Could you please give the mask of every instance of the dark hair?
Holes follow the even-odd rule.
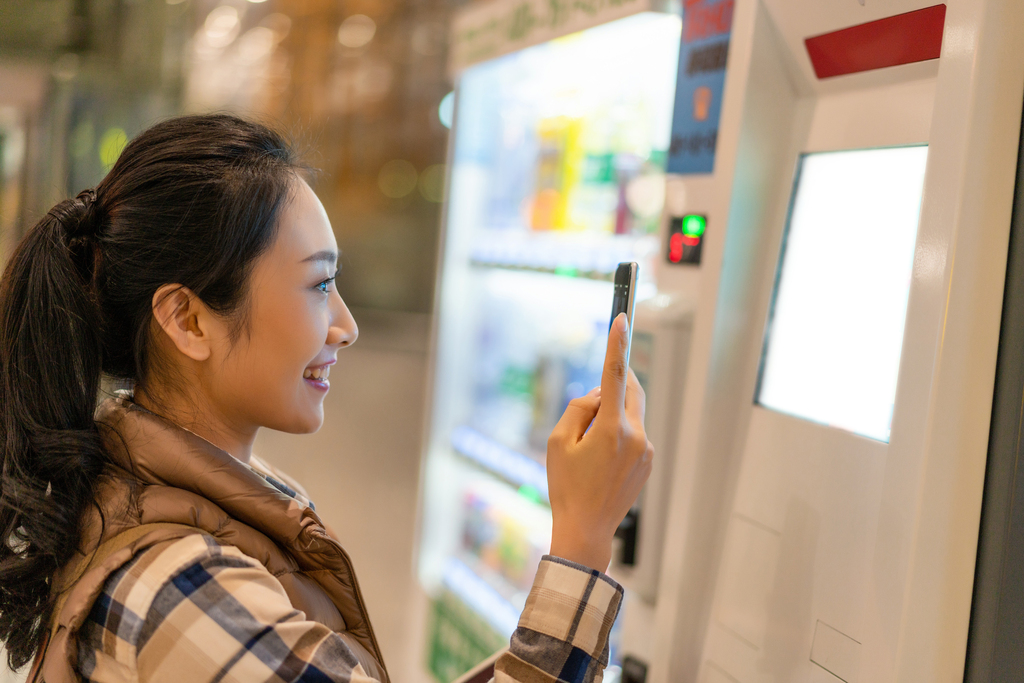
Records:
[[[6,643],[9,666],[17,669],[32,659],[52,618],[51,584],[55,572],[70,560],[80,542],[80,518],[93,500],[93,484],[107,462],[93,417],[102,374],[133,383],[145,380],[152,362],[149,341],[153,296],[160,286],[171,283],[186,286],[217,313],[243,316],[247,282],[254,260],[272,245],[279,210],[304,168],[281,136],[265,126],[228,115],[183,116],[158,123],[131,140],[101,184],[53,207],[27,234],[16,249],[0,281],[0,534],[0,639]]]

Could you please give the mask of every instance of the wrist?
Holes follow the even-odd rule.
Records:
[[[612,552],[612,535],[585,533],[570,529],[557,527],[553,529],[550,554],[602,572],[606,571],[610,563]]]

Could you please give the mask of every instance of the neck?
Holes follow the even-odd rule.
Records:
[[[186,397],[175,394],[154,391],[152,387],[135,386],[133,402],[145,409],[204,439],[247,465],[251,459],[253,446],[259,427],[241,427],[233,425],[231,421],[206,400],[201,397]]]

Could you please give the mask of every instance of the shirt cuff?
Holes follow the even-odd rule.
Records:
[[[540,562],[536,578],[519,622],[519,627],[556,639],[584,652],[603,666],[607,665],[608,649],[608,637],[622,602],[623,590],[619,584],[602,572],[556,556],[545,555]]]

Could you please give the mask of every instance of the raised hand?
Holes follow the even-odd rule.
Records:
[[[636,499],[651,472],[654,450],[644,431],[645,395],[635,375],[627,366],[625,358],[628,334],[626,317],[621,313],[613,322],[610,330],[601,386],[571,402],[549,437],[547,448],[547,469],[553,521],[551,554],[604,572],[610,561],[613,534]]]

